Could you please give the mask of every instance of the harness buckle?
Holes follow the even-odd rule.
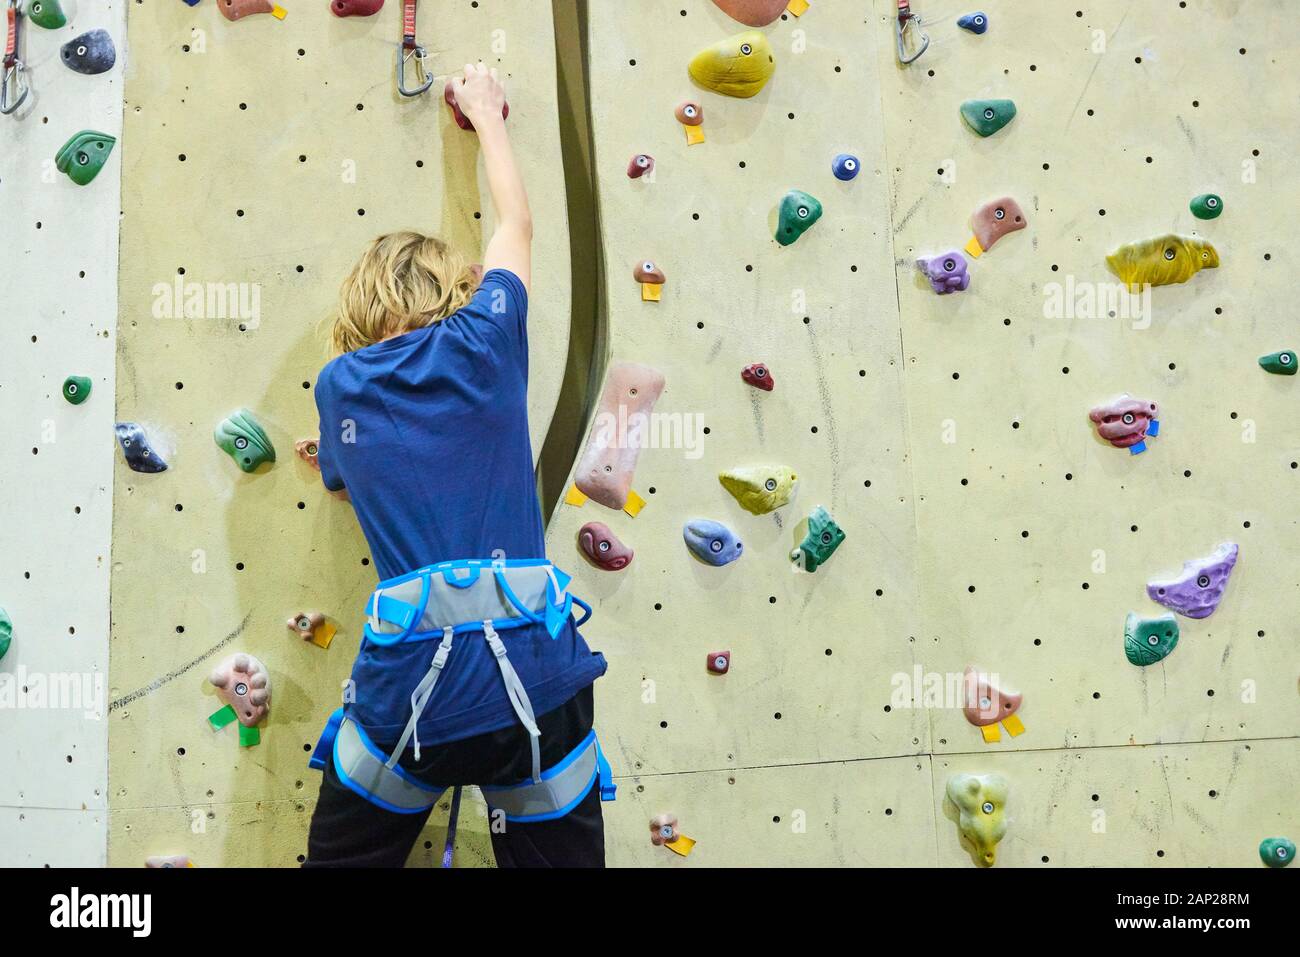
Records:
[[[900,64],[905,65],[912,63],[925,53],[931,40],[926,33],[921,32],[921,19],[919,15],[912,12],[910,8],[910,0],[898,0],[898,14],[896,25],[897,56]],[[917,49],[909,56],[907,52],[907,36],[909,32],[920,34]]]

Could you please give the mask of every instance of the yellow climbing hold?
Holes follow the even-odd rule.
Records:
[[[1203,239],[1169,234],[1121,246],[1107,257],[1107,265],[1134,292],[1144,285],[1158,286],[1185,282],[1202,269],[1219,267],[1219,256],[1213,245]]]
[[[740,98],[751,98],[760,91],[773,74],[775,65],[772,49],[765,35],[757,30],[751,30],[730,37],[699,52],[689,63],[689,74],[697,83],[717,93]]]
[[[757,515],[766,514],[786,504],[789,500],[797,479],[795,473],[785,466],[773,465],[760,465],[733,469],[719,475],[719,480],[726,489],[747,511]]]

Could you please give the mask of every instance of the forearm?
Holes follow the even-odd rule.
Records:
[[[497,117],[476,125],[498,228],[518,229],[531,238],[532,220],[526,190],[517,164],[504,120]]]

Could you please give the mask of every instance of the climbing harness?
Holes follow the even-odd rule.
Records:
[[[925,53],[931,40],[926,33],[921,32],[921,19],[919,15],[912,12],[910,8],[910,0],[898,0],[898,15],[896,23],[897,54],[900,64],[905,65],[912,63]],[[908,55],[906,38],[909,31],[919,34],[918,46],[913,54]]]
[[[500,632],[532,624],[542,624],[554,640],[577,605],[585,611],[575,624],[583,625],[592,613],[589,605],[566,592],[571,577],[546,560],[468,560],[442,562],[380,583],[366,604],[365,640],[378,647],[439,639],[429,668],[410,694],[411,715],[394,748],[386,755],[342,708],[332,714],[308,765],[322,771],[331,757],[340,780],[356,793],[380,807],[396,813],[426,812],[447,789],[421,782],[400,766],[399,760],[410,743],[416,760],[420,759],[418,723],[451,654],[456,635],[481,633],[496,661],[512,707],[530,737],[532,776],[517,785],[480,787],[490,808],[502,811],[508,821],[533,822],[560,818],[573,810],[599,781],[601,800],[614,800],[616,788],[594,730],[554,768],[541,768],[540,732],[528,693],[509,660]],[[456,789],[444,866],[449,866],[460,788]]]
[[[417,96],[427,91],[433,83],[435,77],[427,70],[426,63],[428,56],[427,50],[416,42],[416,14],[417,0],[403,0],[403,39],[397,51],[396,68],[398,92],[407,98]],[[413,58],[424,73],[424,80],[421,86],[408,90],[405,81],[405,68],[407,60]]]
[[[18,56],[18,45],[21,14],[17,0],[8,0],[6,12],[7,26],[6,42],[3,60],[3,84],[0,88],[0,114],[7,115],[14,113],[24,102],[29,92],[29,88],[24,75],[25,65]]]

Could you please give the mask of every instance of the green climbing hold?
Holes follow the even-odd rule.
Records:
[[[999,131],[1011,122],[1017,114],[1017,109],[1013,101],[1008,99],[967,100],[960,107],[961,115],[971,129],[982,137],[987,137]]]
[[[1288,866],[1295,857],[1296,847],[1292,841],[1284,837],[1274,837],[1263,840],[1259,846],[1259,854],[1262,861],[1269,867],[1280,868]]]
[[[92,130],[83,130],[70,138],[56,155],[56,165],[58,170],[64,173],[78,185],[87,185],[96,177],[106,162],[116,141],[112,136]]]
[[[1173,651],[1179,640],[1179,626],[1173,614],[1168,614],[1148,619],[1142,619],[1135,613],[1129,612],[1125,624],[1125,653],[1129,661],[1135,665],[1146,666],[1162,660]]]
[[[1219,195],[1207,193],[1194,197],[1190,203],[1190,208],[1193,214],[1199,219],[1206,220],[1217,218],[1223,211],[1223,201]]]
[[[844,540],[846,535],[823,506],[818,506],[809,514],[807,531],[802,542],[791,554],[791,560],[801,562],[802,568],[808,572],[815,572],[819,566],[826,563]]]
[[[35,25],[47,29],[58,29],[64,27],[67,23],[67,18],[58,0],[32,0],[25,12],[26,17]]]
[[[272,443],[251,412],[241,408],[219,423],[214,432],[215,443],[231,456],[244,472],[253,472],[265,462],[275,462],[276,456]]]
[[[1292,350],[1285,350],[1263,356],[1258,359],[1259,365],[1268,372],[1281,375],[1292,376],[1297,374],[1297,353]]]
[[[62,388],[63,397],[71,404],[78,405],[87,400],[91,392],[92,383],[90,378],[82,376],[69,376],[64,382]]]
[[[800,190],[790,190],[781,200],[777,230],[775,238],[783,247],[793,243],[821,217],[823,210],[822,204],[808,193]]]
[[[0,608],[0,659],[3,659],[9,649],[12,638],[12,622],[7,612],[2,608]]]

